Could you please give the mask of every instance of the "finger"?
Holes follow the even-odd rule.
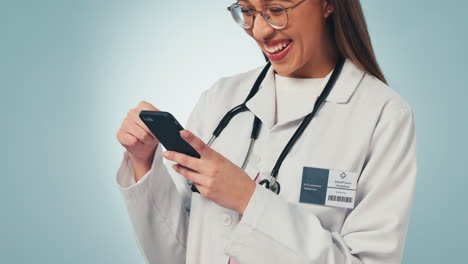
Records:
[[[185,154],[174,151],[166,151],[161,154],[167,159],[173,161],[182,165],[183,166],[193,170],[197,172],[201,172],[201,160],[197,158],[192,157]]]
[[[141,126],[136,126],[133,124],[128,124],[128,123],[132,123],[132,121],[128,121],[127,125],[127,133],[128,133],[134,136],[143,143],[146,144],[150,144],[155,141],[154,137],[151,137],[149,133],[145,130],[140,127]]]
[[[208,190],[205,186],[195,183],[194,182],[195,187],[196,187],[200,194],[206,197],[207,190]]]
[[[121,144],[126,148],[130,148],[134,147],[137,143],[137,142],[141,142],[136,137],[128,133],[122,133],[118,135],[118,138]]]
[[[142,101],[141,100],[137,106],[137,108],[139,108],[145,110],[156,111],[160,111],[159,109],[154,106],[150,103],[147,102],[143,100]]]
[[[157,139],[154,135],[146,125],[141,119],[139,116],[139,114],[141,110],[139,109],[133,109],[129,111],[128,115],[136,124],[147,132],[152,138]]]
[[[183,176],[194,184],[199,185],[205,185],[206,181],[206,177],[204,177],[199,173],[190,169],[180,165],[181,164],[173,164],[172,167],[175,171]]]
[[[181,130],[180,133],[181,137],[195,149],[201,156],[208,157],[208,158],[212,156],[213,152],[213,150],[199,138],[194,134],[188,130]]]

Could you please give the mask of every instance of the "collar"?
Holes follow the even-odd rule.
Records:
[[[275,99],[276,93],[273,67],[271,65],[258,91],[246,104],[247,108],[260,119],[265,126],[270,129],[274,126],[276,100]],[[365,73],[354,64],[350,59],[346,58],[341,72],[334,86],[325,100],[325,102],[336,103],[338,104],[347,103],[349,99],[359,84]],[[285,120],[275,125],[276,126],[280,126],[290,122],[304,117],[311,112],[318,97],[318,95],[311,99],[310,104],[302,106]],[[321,92],[325,86],[331,74],[328,74],[322,83],[319,91]]]

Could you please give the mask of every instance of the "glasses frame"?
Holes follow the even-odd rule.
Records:
[[[284,29],[288,25],[289,19],[288,13],[293,10],[301,4],[307,0],[303,0],[298,3],[290,7],[285,7],[280,4],[272,4],[263,6],[263,7],[262,11],[260,11],[238,3],[238,2],[234,3],[230,6],[227,7],[227,10],[230,11],[231,15],[235,21],[238,25],[245,29],[249,29],[253,26],[255,22],[256,14],[260,14],[269,25],[274,28],[280,30],[280,29]],[[282,8],[285,12],[286,16],[286,23],[284,26],[280,27],[273,24],[266,18],[265,18],[264,14],[267,7],[271,7],[272,6],[278,6]],[[234,10],[236,6],[245,7],[247,8],[253,17],[251,25],[246,25],[240,21],[239,20],[236,15],[235,16]]]

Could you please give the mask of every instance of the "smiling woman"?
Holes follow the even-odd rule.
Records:
[[[263,11],[257,11],[251,3],[260,3],[261,1],[250,1],[240,0],[229,8],[234,19],[251,37],[255,39],[271,61],[277,66],[277,72],[285,76],[293,76],[305,78],[312,78],[309,73],[314,72],[310,67],[318,67],[312,64],[324,65],[324,61],[319,61],[320,57],[330,56],[336,59],[338,53],[353,60],[361,69],[385,82],[386,81],[376,61],[363,13],[359,0],[335,1],[302,0],[293,5],[293,1],[264,1]],[[252,28],[257,14],[261,14],[270,27],[261,22],[257,22],[257,28]],[[289,62],[282,61],[288,53],[293,53],[288,57]],[[308,1],[303,7],[293,11],[295,8]],[[335,64],[328,62],[329,68]],[[298,14],[289,16],[289,12]],[[279,64],[287,64],[288,68]],[[293,45],[297,46],[295,48],[289,47]],[[279,34],[278,29],[282,29]],[[292,64],[291,60],[296,60]],[[319,76],[324,74],[319,72]]]
[[[267,64],[233,76],[221,78],[201,95],[180,136],[200,154],[200,158],[173,151],[162,152],[161,143],[138,117],[142,110],[160,111],[145,101],[129,111],[117,133],[118,140],[126,149],[116,180],[123,196],[142,252],[149,263],[233,263],[247,264],[270,263],[397,263],[401,261],[417,172],[415,126],[414,114],[409,104],[387,84],[375,58],[359,0],[332,0],[270,1],[250,0],[236,2],[228,7],[232,17],[257,43],[269,59]]]

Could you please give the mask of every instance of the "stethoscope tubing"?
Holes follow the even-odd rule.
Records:
[[[281,188],[277,178],[281,165],[291,149],[298,139],[303,133],[326,98],[334,86],[341,72],[345,61],[345,57],[340,57],[336,65],[328,82],[316,101],[312,112],[305,117],[284,148],[278,158],[274,166],[270,175],[270,180],[264,179],[259,184],[271,190],[277,194],[279,194]],[[258,91],[262,82],[265,77],[268,70],[272,62],[268,62],[256,80],[252,88],[244,102],[227,112],[214,131],[207,145],[211,146],[224,129],[229,123],[233,117],[242,112],[248,111],[246,104]],[[261,126],[261,120],[255,115],[248,151],[240,168],[245,169],[248,160],[252,151],[254,143],[258,137]],[[198,189],[192,183],[191,190],[193,191],[199,193]]]

